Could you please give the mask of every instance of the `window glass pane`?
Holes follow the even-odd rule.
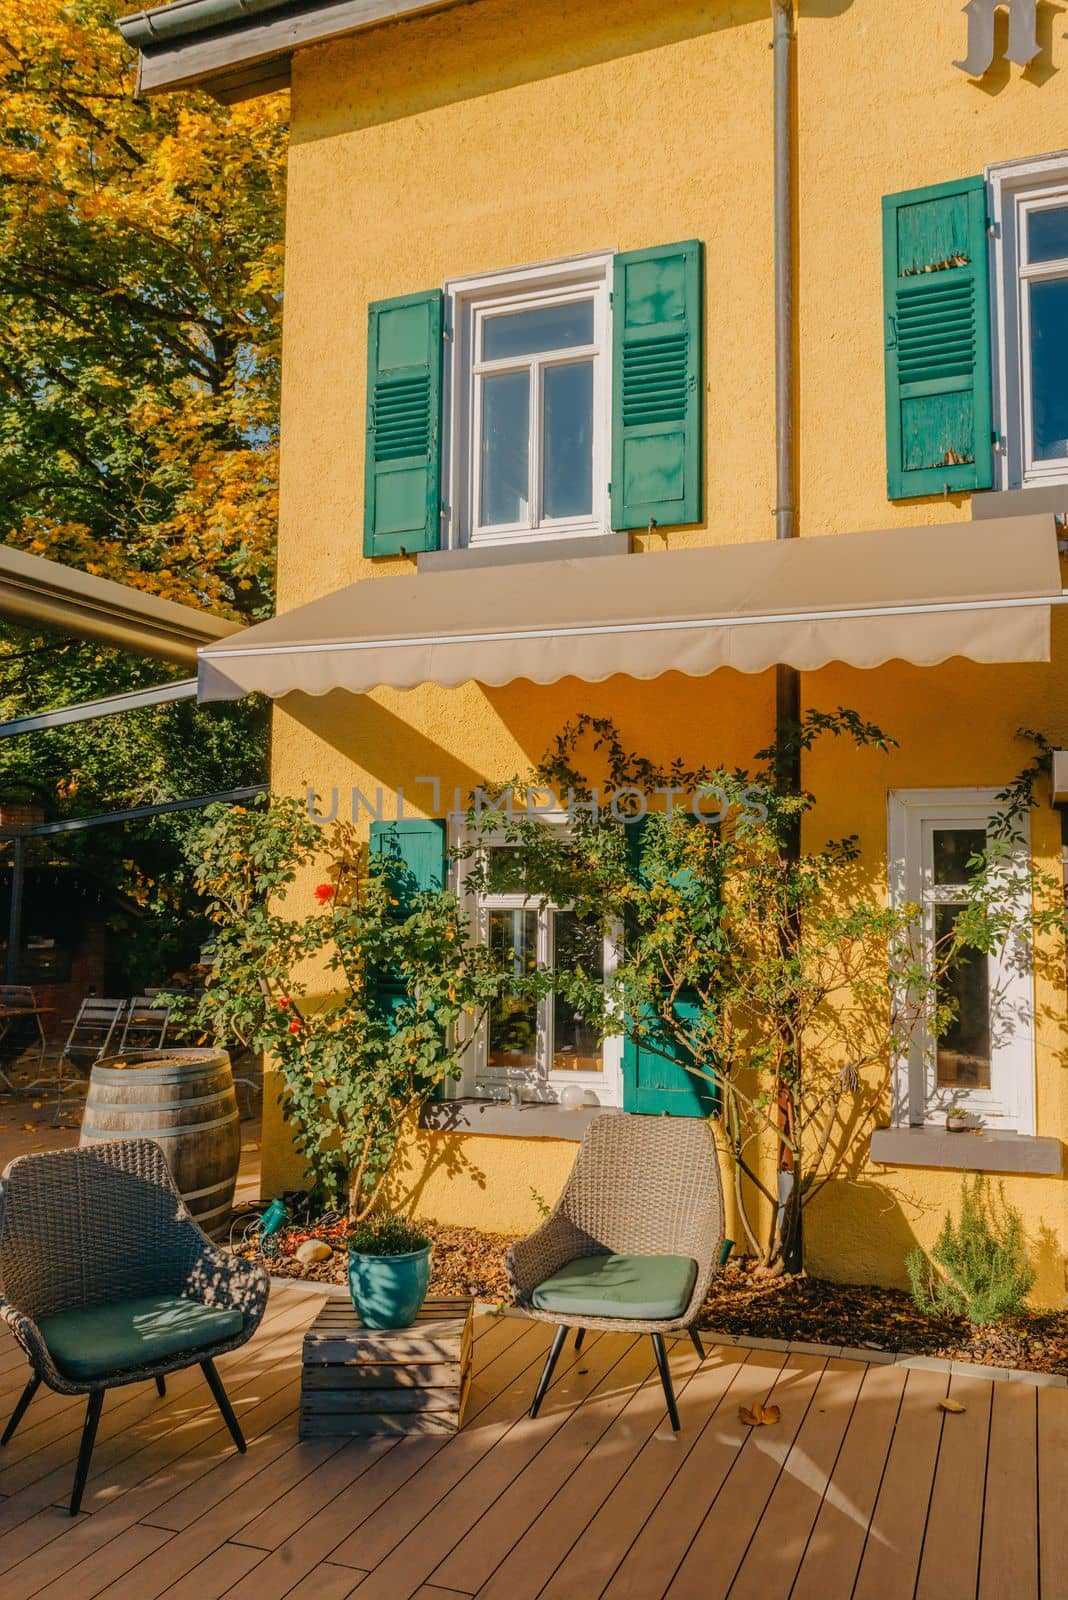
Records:
[[[963,951],[939,986],[939,1002],[955,1001],[958,1013],[936,1045],[936,1076],[939,1087],[989,1089],[991,1081],[990,999],[987,957],[979,951]],[[961,908],[948,905],[935,907],[935,937],[938,942],[949,937]]]
[[[602,1050],[596,1030],[582,1019],[564,996],[553,994],[553,1071],[603,1072]],[[589,976],[603,979],[603,943],[600,928],[595,924],[582,921],[571,912],[554,912],[554,962],[557,967],[580,967]]]
[[[539,307],[487,317],[483,321],[482,358],[486,360],[504,359],[543,352],[589,345],[593,343],[594,317],[594,301],[590,299],[556,305]]]
[[[1028,215],[1028,260],[1032,263],[1068,259],[1068,205],[1032,211]]]
[[[528,520],[529,492],[529,373],[523,372],[491,375],[482,380],[481,521],[484,526],[524,523]]]
[[[1036,459],[1057,459],[1068,457],[1068,383],[1064,380],[1068,365],[1068,277],[1030,284],[1029,290],[1030,306],[1031,377],[1033,424],[1033,450]]]
[[[490,1068],[535,1070],[537,1065],[537,1004],[534,999],[505,994],[491,1007],[488,1022],[488,1041],[487,1060]],[[518,978],[537,969],[537,912],[522,910],[491,910],[488,917],[490,950],[498,957],[511,964]]]
[[[544,369],[543,434],[543,508],[545,517],[554,518],[589,515],[593,506],[592,493],[593,363],[588,361]]]
[[[967,864],[972,857],[986,851],[987,837],[984,829],[947,829],[935,828],[933,832],[933,876],[936,885],[967,885],[972,875],[967,871]]]

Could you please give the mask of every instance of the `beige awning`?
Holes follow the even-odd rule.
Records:
[[[725,666],[753,674],[779,662],[810,671],[835,660],[867,669],[896,658],[929,666],[956,655],[987,663],[1049,660],[1050,602],[1062,594],[1053,515],[801,539],[493,566],[475,566],[360,581],[199,652],[201,699],[227,699],[255,690],[275,697],[298,691],[317,696],[338,688],[361,694],[380,684],[406,689],[427,681],[450,687],[471,679],[494,686],[520,678],[548,684],[567,676],[597,682],[619,673],[646,680],[672,670],[699,677]]]
[[[57,563],[10,546],[0,545],[0,618],[33,629],[43,629],[192,668],[200,646],[237,633],[238,623]]]

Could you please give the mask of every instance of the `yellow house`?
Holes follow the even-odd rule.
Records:
[[[1068,746],[1068,642],[1056,543],[1068,501],[1068,37],[1035,0],[799,0],[795,7],[720,0],[436,0],[180,0],[121,24],[140,51],[143,92],[199,85],[227,100],[291,86],[277,619],[201,652],[204,696],[275,695],[272,784],[279,791],[403,806],[421,850],[444,848],[458,794],[527,767],[577,712],[607,716],[653,758],[748,764],[790,707],[853,707],[899,741],[891,753],[819,750],[805,766],[822,836],[857,833],[873,878],[952,914],[954,869],[997,812],[997,794],[1029,760],[1021,726]],[[808,1268],[831,1277],[900,1284],[908,1247],[931,1242],[969,1166],[995,1171],[1026,1220],[1045,1304],[1064,1304],[1068,1190],[1061,1172],[1068,1121],[1065,985],[1017,969],[1008,985],[994,956],[964,992],[955,1040],[901,1062],[886,1117],[859,1171],[820,1198],[805,1223]],[[405,1182],[421,1215],[520,1231],[558,1191],[590,1113],[560,1103],[569,1085],[601,1105],[701,1114],[693,1095],[648,1083],[623,1049],[590,1050],[573,1018],[557,1017],[520,1059],[527,1104],[500,1103],[506,1050],[484,1039],[456,1096],[434,1106],[405,1154]],[[1030,814],[1031,856],[1060,874],[1062,826],[1050,793]],[[300,1174],[282,1122],[267,1116],[263,1183],[276,1192]],[[545,956],[554,932],[505,903],[481,911]],[[964,1141],[944,1132],[945,1105],[956,1099],[981,1117],[984,1134]]]

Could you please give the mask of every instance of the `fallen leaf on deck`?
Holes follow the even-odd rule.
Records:
[[[938,1400],[938,1406],[945,1411],[955,1414],[964,1413],[967,1409],[965,1405],[954,1399],[949,1397]]]
[[[741,1422],[749,1426],[771,1425],[776,1424],[780,1421],[781,1415],[780,1407],[776,1405],[765,1405],[760,1402],[754,1402],[752,1407],[740,1406],[738,1414]]]

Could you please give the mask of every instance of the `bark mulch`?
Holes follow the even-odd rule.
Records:
[[[906,1292],[867,1286],[840,1284],[806,1275],[771,1278],[756,1276],[745,1261],[731,1261],[716,1280],[699,1320],[701,1328],[740,1336],[789,1340],[865,1350],[898,1352],[975,1362],[995,1367],[1068,1374],[1068,1313],[1036,1312],[1002,1325],[980,1329],[958,1319],[932,1319],[918,1312]],[[513,1237],[435,1224],[425,1229],[434,1241],[430,1294],[464,1296],[484,1301],[511,1303],[504,1267],[504,1254]],[[339,1284],[347,1282],[343,1221],[296,1228],[281,1237],[273,1254],[261,1257],[254,1248],[236,1246],[240,1254],[262,1260],[272,1275]],[[320,1238],[334,1247],[331,1259],[304,1268],[294,1255],[298,1245],[308,1238]]]
[[[954,1318],[936,1319],[920,1314],[907,1292],[860,1285],[840,1284],[804,1275],[777,1278],[755,1277],[744,1263],[730,1262],[714,1283],[700,1319],[701,1327],[741,1336],[768,1338],[922,1355],[980,1363],[996,1367],[1068,1374],[1068,1313],[1034,1312],[1008,1323],[982,1328]]]
[[[513,1241],[511,1236],[483,1233],[473,1229],[444,1226],[436,1223],[425,1227],[434,1242],[430,1295],[466,1297],[493,1302],[512,1300],[504,1266],[505,1251]],[[343,1239],[345,1223],[290,1231],[280,1239],[276,1252],[267,1256],[238,1245],[237,1254],[260,1260],[272,1275],[343,1285],[347,1280],[347,1255]],[[333,1247],[332,1258],[304,1268],[294,1254],[300,1243],[309,1238],[322,1239]]]

